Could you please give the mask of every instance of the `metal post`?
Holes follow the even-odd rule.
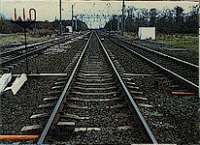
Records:
[[[37,31],[36,28],[37,30],[37,25],[35,21],[34,26],[34,34],[38,33],[35,31]]]
[[[122,5],[122,29],[121,27],[122,31],[122,37],[124,35],[125,27],[125,15],[124,17],[125,11],[125,0],[123,0]]]
[[[199,28],[198,26],[199,30],[198,28],[199,33],[198,31],[199,37],[198,36],[199,40],[199,43],[200,41],[200,11],[198,11],[198,21],[199,23],[198,24]],[[199,94],[199,103],[200,101],[200,90],[198,96]],[[199,72],[199,80],[200,78],[200,70]],[[200,63],[200,56],[199,58],[199,65]],[[200,51],[198,51],[199,53],[199,57],[200,55]],[[199,44],[199,49],[200,47],[200,43]],[[199,4],[200,6],[200,2],[199,0]],[[200,108],[198,111],[200,112]]]
[[[113,17],[111,16],[112,17],[110,23],[111,21],[110,26],[110,31],[112,31],[112,29]]]
[[[74,29],[74,24],[73,20],[74,16],[74,5],[72,3],[72,21],[71,19],[72,23],[71,21],[72,25],[72,33]]]
[[[60,20],[60,26],[59,24],[60,28],[60,35],[62,35],[62,11],[61,0],[59,0],[59,6]]]
[[[25,27],[24,29],[24,35],[25,45],[26,59],[26,73],[28,74],[29,73],[28,60],[28,54],[27,56],[28,53],[27,42],[26,29]]]
[[[76,32],[78,28],[77,20],[77,16],[75,16],[75,28]]]
[[[118,23],[117,21],[117,31],[120,31],[120,17],[118,15],[117,19]]]
[[[16,7],[15,9],[14,7],[14,21],[18,20],[17,19]]]

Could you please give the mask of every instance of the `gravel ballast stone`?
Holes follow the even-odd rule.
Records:
[[[105,47],[110,50],[110,52],[114,55],[114,59],[118,61],[120,65],[116,64],[116,66],[122,67],[125,73],[147,74],[151,74],[153,76],[146,77],[138,76],[132,77],[129,79],[137,85],[143,93],[140,97],[148,98],[147,104],[153,105],[153,108],[138,107],[141,109],[143,115],[147,113],[146,119],[157,138],[159,143],[170,143],[185,144],[183,143],[190,144],[197,144],[199,140],[198,125],[198,107],[199,105],[198,100],[198,96],[174,96],[169,93],[173,90],[169,87],[175,82],[160,71],[150,65],[146,62],[131,54],[111,42],[107,39],[105,39],[104,42]],[[156,85],[158,82],[159,86]],[[138,105],[138,101],[136,100],[136,101]],[[162,116],[158,116],[158,114]]]

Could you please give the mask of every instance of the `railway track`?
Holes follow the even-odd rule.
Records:
[[[185,61],[186,63],[190,63],[190,64],[198,66],[198,56],[194,54],[191,50],[183,48],[173,48],[172,46],[165,44],[162,42],[158,42],[151,40],[137,40],[131,39],[128,37],[123,36],[115,34],[111,36],[119,39],[121,39],[120,40],[133,45],[140,47],[146,48],[151,50],[155,50],[155,51],[163,53],[161,54],[166,54],[171,57],[177,59]]]
[[[157,143],[156,139],[140,111],[134,100],[134,96],[131,96],[131,94],[127,88],[127,84],[123,81],[121,76],[111,59],[107,51],[104,47],[100,39],[96,33],[92,32],[73,69],[67,76],[57,80],[49,93],[50,97],[42,99],[44,103],[38,106],[40,113],[31,116],[34,125],[28,126],[24,126],[21,131],[25,134],[34,135],[35,142],[39,144],[46,143],[52,143],[57,144],[61,143],[78,144],[108,144],[117,143],[121,144],[142,143]],[[134,88],[134,83],[130,84]],[[135,93],[137,93],[136,89]]]
[[[31,44],[27,46],[27,51],[24,47],[19,47],[15,49],[8,51],[0,53],[1,60],[0,64],[3,68],[4,67],[8,65],[11,64],[16,61],[23,59],[25,59],[28,55],[28,57],[33,55],[38,54],[50,47],[64,42],[70,40],[74,39],[80,36],[75,35],[70,38],[65,36],[58,38],[52,39],[54,40],[49,40],[42,42],[34,44]],[[81,36],[88,35],[86,34],[85,34]]]
[[[133,76],[127,78],[137,84],[143,94],[137,96],[142,97],[148,101],[145,102],[151,105],[151,107],[144,107],[140,106],[140,100],[136,100],[136,102],[145,116],[146,113],[148,122],[150,124],[152,129],[159,132],[156,136],[160,144],[161,143],[170,143],[183,144],[187,142],[187,144],[194,144],[198,142],[198,138],[195,134],[199,130],[192,124],[198,124],[198,113],[199,103],[198,92],[195,93],[195,88],[192,89],[188,87],[183,83],[170,76],[169,74],[151,64],[151,63],[129,51],[111,42],[109,39],[105,38],[103,43],[113,57],[112,59],[119,63],[118,68],[125,68],[121,71],[125,76]],[[163,131],[157,131],[159,127]],[[159,125],[159,122],[162,122],[162,125]],[[191,132],[187,131],[189,130],[194,130]],[[150,114],[154,112],[154,115]],[[163,125],[167,123],[167,126]],[[184,134],[181,133],[184,132]]]
[[[166,73],[170,76],[184,84],[183,88],[182,89],[186,88],[184,87],[195,89],[193,90],[198,90],[199,86],[198,84],[199,68],[197,65],[193,64],[190,63],[168,55],[154,50],[152,50],[146,47],[131,44],[113,37],[109,37],[108,35],[103,35],[105,36],[112,42],[117,45],[125,49],[134,55],[138,56],[153,65],[157,67]]]

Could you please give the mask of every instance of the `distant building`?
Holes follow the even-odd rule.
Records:
[[[155,32],[155,27],[139,27],[138,36],[140,40],[147,40],[148,39],[155,40],[155,36],[156,30]]]

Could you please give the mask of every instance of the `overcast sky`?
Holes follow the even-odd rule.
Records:
[[[31,8],[35,8],[37,11],[37,20],[47,20],[51,21],[55,19],[55,17],[59,18],[59,0],[0,0],[0,13],[2,13],[8,18],[12,18],[14,9],[15,7],[17,10],[17,16],[22,15],[22,8],[26,8],[26,13],[28,13],[28,9]],[[97,15],[108,14],[112,15],[113,14],[121,14],[121,2],[119,1],[88,1],[70,0],[72,1],[66,0],[62,0],[62,11],[63,19],[71,19],[71,5],[75,3],[74,10],[75,15],[86,14],[93,14]],[[156,8],[159,10],[169,8],[173,9],[176,6],[180,6],[184,8],[186,12],[190,11],[192,7],[193,6],[198,4],[198,2],[174,1],[130,1],[126,2],[126,7],[132,7],[133,6],[137,8],[148,8],[146,9]],[[89,24],[92,25],[94,24]]]

